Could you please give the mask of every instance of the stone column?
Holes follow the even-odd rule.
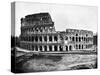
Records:
[[[54,36],[52,34],[52,42],[54,42]]]
[[[40,51],[40,47],[38,45],[37,48],[38,46],[38,51]]]
[[[34,44],[35,42],[35,35],[34,37]]]
[[[66,46],[64,44],[63,48],[63,51],[66,51]]]
[[[32,50],[32,45],[30,43],[30,50]]]
[[[57,49],[59,52],[59,45],[57,45]]]
[[[69,46],[67,44],[67,51],[69,51]]]
[[[79,50],[79,44],[77,44],[77,50]]]
[[[54,51],[54,45],[52,45],[52,51]]]
[[[39,51],[38,46],[37,47],[37,51]]]
[[[82,45],[82,51],[83,49],[83,43]]]
[[[42,42],[44,42],[44,36],[42,34]]]
[[[49,51],[49,46],[47,44],[47,51]]]
[[[57,35],[57,44],[59,41],[59,35]]]
[[[47,34],[47,43],[49,43],[49,36]]]
[[[74,41],[76,42],[76,37],[74,37]]]
[[[42,46],[42,51],[44,51],[44,46]]]

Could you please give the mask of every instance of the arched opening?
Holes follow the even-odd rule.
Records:
[[[35,28],[35,31],[38,32],[38,28]]]
[[[42,29],[40,29],[40,32],[42,32]]]
[[[52,51],[52,46],[49,46],[49,51]]]
[[[34,37],[32,35],[32,41],[34,41]]]
[[[68,37],[66,35],[65,40],[68,40]]]
[[[57,36],[54,36],[54,41],[57,41],[58,40]]]
[[[57,51],[57,46],[54,46],[54,51]]]
[[[82,42],[84,40],[83,36],[82,38]]]
[[[79,42],[81,42],[81,37],[79,37]]]
[[[75,39],[76,38],[72,37],[72,41],[75,41]]]
[[[36,35],[35,40],[37,43],[38,41],[38,37]]]
[[[32,44],[32,49],[34,52],[34,46]]]
[[[68,46],[66,46],[66,51],[68,51]]]
[[[79,49],[81,49],[81,45],[79,43]]]
[[[71,52],[72,50],[72,46],[70,44],[69,49]]]
[[[47,41],[47,37],[45,35],[44,37],[44,41],[46,42]]]
[[[49,41],[52,41],[52,36],[49,36]]]
[[[40,35],[39,39],[42,43],[42,37]]]
[[[76,43],[76,49],[78,49],[78,45]]]
[[[83,46],[82,44],[82,48],[83,50]]]
[[[62,51],[63,51],[63,50],[62,46],[59,46],[59,50]]]
[[[40,46],[40,51],[42,51],[42,46]]]
[[[78,36],[78,34],[75,35]]]
[[[90,37],[88,37],[88,43],[90,41]]]
[[[45,27],[43,27],[43,32],[45,32]]]
[[[35,50],[38,51],[38,46],[35,46]]]
[[[40,29],[40,32],[43,32],[42,26]]]
[[[84,41],[86,41],[86,38],[84,36]]]
[[[47,46],[44,46],[44,50],[47,51]]]
[[[88,34],[86,34],[86,36],[87,38]]]
[[[76,37],[76,42],[78,42],[78,37]]]

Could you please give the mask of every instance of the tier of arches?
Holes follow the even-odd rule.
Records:
[[[75,42],[84,42],[82,41],[87,42],[93,42],[93,37],[87,37],[81,36],[83,37],[79,36],[75,37],[77,36],[67,36],[66,35],[65,40],[69,40]]]
[[[21,34],[32,33],[46,33],[44,32],[48,33],[46,32],[50,33],[48,32],[54,32],[55,30],[54,26],[42,26],[38,27],[31,27],[27,28],[29,27],[25,28],[22,28],[21,30]]]
[[[74,46],[76,50],[81,50],[90,48],[94,45],[92,44],[75,44]]]
[[[46,52],[47,51],[52,51],[50,52],[55,51],[72,51],[73,49],[72,50],[72,45],[67,46],[66,44],[66,46],[58,45],[37,45],[27,44],[23,44],[19,46],[21,46],[21,48],[27,49],[33,51],[42,51]]]
[[[28,36],[24,37],[21,37],[21,41],[25,41],[38,42],[51,42],[56,41],[56,42],[60,40],[59,35],[49,35],[39,36],[35,35],[37,36],[30,36],[26,37]]]

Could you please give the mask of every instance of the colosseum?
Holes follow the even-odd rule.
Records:
[[[36,13],[38,14],[34,14],[28,15],[23,18],[21,18],[21,28],[20,43],[20,47],[24,49],[26,49],[30,51],[39,52],[68,52],[77,51],[75,52],[80,51],[89,51],[93,50],[93,33],[94,32],[85,30],[71,29],[67,29],[64,31],[56,31],[55,29],[54,22],[53,22],[49,13]]]

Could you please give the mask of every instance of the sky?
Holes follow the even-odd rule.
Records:
[[[69,28],[74,29],[80,29],[93,31],[95,34],[97,31],[97,27],[98,21],[97,23],[98,16],[98,12],[97,7],[93,6],[83,6],[77,5],[61,4],[47,4],[39,3],[23,2],[18,2],[16,3],[15,4],[15,36],[19,36],[21,32],[20,33],[21,22],[20,20],[23,16],[23,19],[26,15],[40,13],[40,12],[43,13],[48,12],[51,16],[52,20],[53,20],[56,31],[64,31]],[[14,35],[14,33],[12,30],[11,35]]]

